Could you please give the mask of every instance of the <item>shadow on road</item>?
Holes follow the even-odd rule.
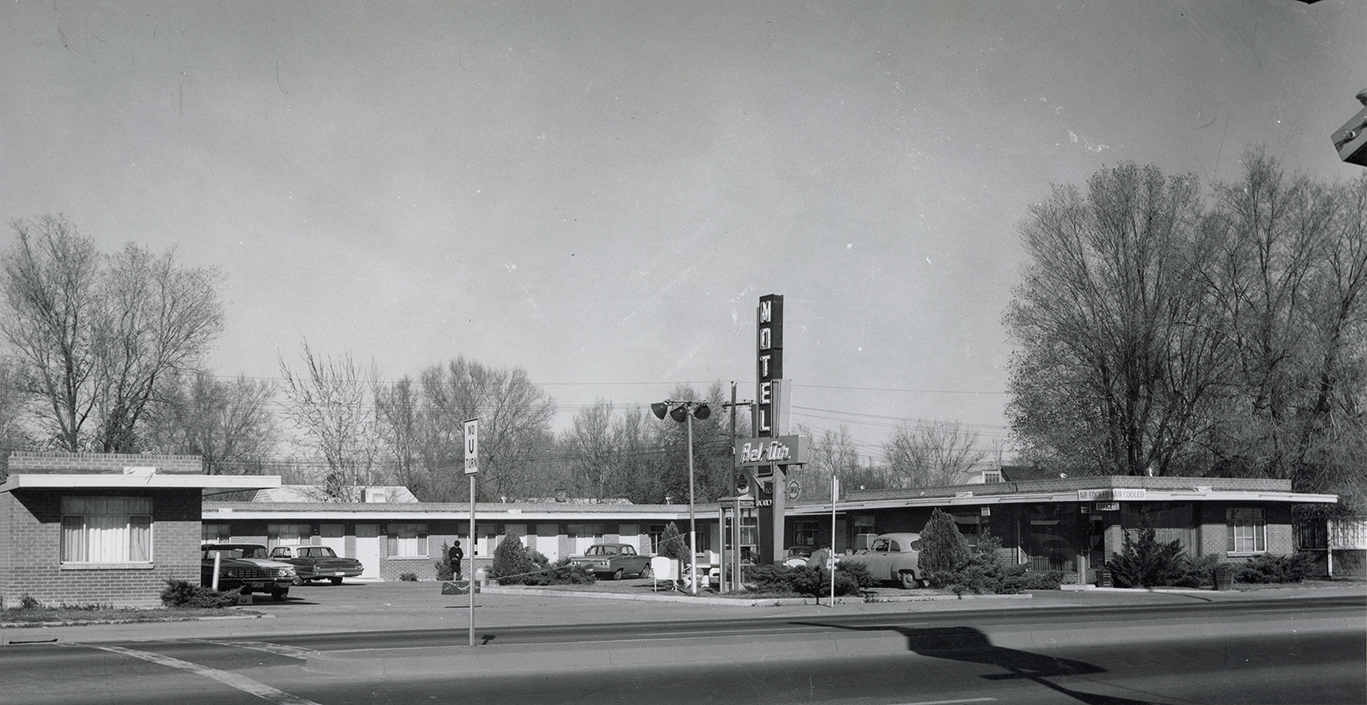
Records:
[[[990,680],[1025,679],[1089,705],[1154,705],[1151,701],[1122,698],[1078,691],[1048,680],[1053,678],[1104,673],[1105,669],[1086,662],[1041,655],[993,645],[987,635],[971,627],[916,628],[889,626],[868,626],[854,627],[831,624],[807,623],[813,625],[860,631],[895,631],[906,636],[909,650],[923,656],[969,663],[985,664],[1003,669],[1004,673],[982,676]]]

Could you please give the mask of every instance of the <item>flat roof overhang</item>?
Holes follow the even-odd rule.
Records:
[[[281,486],[280,476],[238,476],[179,474],[12,474],[0,486],[0,492],[12,492],[18,490],[53,490],[98,489],[128,490],[141,489],[199,489],[204,496],[241,491],[275,488]]]
[[[293,519],[331,521],[377,521],[400,522],[453,520],[468,521],[470,517],[469,509],[403,509],[404,505],[388,505],[377,503],[369,505],[328,508],[317,506],[307,508],[291,507],[272,507],[268,502],[256,507],[221,507],[207,506],[202,511],[203,519],[247,519],[280,520],[287,517]],[[614,521],[640,523],[655,521],[664,522],[689,521],[689,514],[685,506],[683,512],[649,509],[633,512],[626,509],[607,511],[577,511],[569,508],[557,511],[520,509],[500,504],[477,505],[475,512],[477,522],[501,521],[506,522],[581,522]],[[714,505],[707,513],[699,509],[695,513],[698,521],[716,521],[717,511]]]
[[[1080,499],[1077,491],[979,495],[965,493],[961,496],[938,496],[838,502],[835,509],[839,512],[850,511],[925,507],[982,506],[1035,503],[1151,502],[1186,501],[1223,501],[1266,502],[1309,504],[1336,504],[1338,495],[1332,495],[1269,491],[1199,490],[1158,490],[1148,489],[1142,499]],[[833,506],[829,502],[822,504],[787,507],[788,516],[830,514]]]

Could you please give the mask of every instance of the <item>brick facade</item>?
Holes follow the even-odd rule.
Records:
[[[14,451],[8,456],[8,472],[12,474],[121,474],[127,467],[155,467],[159,474],[204,474],[202,456],[192,455],[81,453]]]
[[[17,606],[26,594],[44,605],[109,605],[117,607],[159,607],[159,596],[168,578],[199,583],[200,494],[199,490],[107,491],[74,488],[63,490],[28,490],[0,494],[0,582],[0,603],[5,607]],[[147,496],[152,498],[151,562],[145,564],[61,564],[61,496]]]

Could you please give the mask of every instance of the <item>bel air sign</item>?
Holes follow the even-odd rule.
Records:
[[[737,440],[735,450],[739,465],[744,466],[804,464],[807,459],[807,437],[790,435],[773,438],[753,438]]]

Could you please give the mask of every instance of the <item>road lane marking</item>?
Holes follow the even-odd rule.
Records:
[[[983,698],[962,699],[927,701],[919,701],[908,703],[902,703],[897,705],[956,705],[966,703],[989,702],[994,702],[998,699],[990,697],[981,697]]]
[[[190,662],[159,654],[107,645],[84,645],[93,648],[140,659],[168,667],[186,671],[218,681],[226,685],[278,705],[320,705],[312,701],[292,695],[240,675],[211,668]]]
[[[224,641],[199,639],[194,641],[207,644],[256,650],[305,661],[315,651],[308,649],[265,642],[241,641]]]

